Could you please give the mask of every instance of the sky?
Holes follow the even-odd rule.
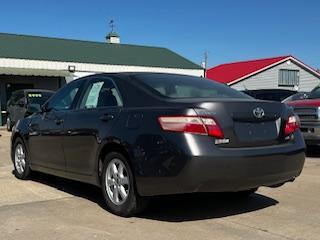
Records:
[[[201,1],[149,0],[145,1],[133,0],[65,0],[11,0],[1,1],[0,32],[97,41],[105,41],[104,37],[110,30],[109,21],[114,19],[116,32],[121,35],[121,43],[164,47],[168,48],[198,64],[204,60],[204,52],[208,52],[208,66],[211,67],[222,63],[253,59],[286,55],[293,55],[307,64],[315,68],[320,68],[320,0],[264,0],[241,0]]]

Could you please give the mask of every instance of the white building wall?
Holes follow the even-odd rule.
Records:
[[[285,89],[294,90],[294,87],[282,87],[278,86],[279,70],[281,69],[300,70],[300,80],[298,88],[299,91],[310,91],[316,86],[320,84],[320,78],[318,77],[291,61],[287,61],[271,68],[263,72],[257,74],[230,86],[238,90],[242,90],[249,89],[247,90],[266,89]]]
[[[124,72],[148,72],[171,73],[182,74],[196,76],[204,76],[204,70],[200,69],[191,69],[169,68],[152,67],[136,66],[116,65],[96,64],[83,63],[50,61],[34,60],[20,59],[0,58],[0,75],[2,68],[4,74],[4,69],[10,70],[15,69],[17,70],[22,69],[26,70],[26,72],[30,72],[31,75],[34,70],[34,74],[39,74],[40,70],[52,71],[50,73],[58,76],[62,75],[69,81],[81,77],[97,73]],[[69,66],[75,67],[75,73],[69,73],[68,71]]]

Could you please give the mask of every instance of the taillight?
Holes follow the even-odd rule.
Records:
[[[225,136],[224,135],[220,127],[217,122],[213,118],[209,117],[191,116],[163,116],[158,118],[160,124],[162,129],[168,131],[180,132],[212,136],[218,138],[222,138]]]
[[[291,134],[296,130],[300,128],[299,123],[296,117],[297,116],[290,116],[287,121],[285,127],[285,136],[289,136]]]

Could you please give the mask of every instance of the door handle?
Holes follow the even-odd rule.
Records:
[[[55,123],[58,125],[62,124],[64,120],[62,119],[57,119],[56,118]]]
[[[114,117],[114,115],[110,114],[105,114],[99,117],[101,118],[98,118],[102,121],[106,122],[112,120]]]

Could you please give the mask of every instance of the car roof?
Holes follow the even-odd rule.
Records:
[[[128,77],[138,75],[164,75],[168,76],[172,75],[177,76],[188,76],[190,77],[192,75],[178,74],[172,73],[168,73],[150,72],[117,72],[113,73],[101,73],[87,76],[90,77],[107,76],[111,76],[109,77],[116,76],[126,76]],[[192,77],[197,77],[198,76],[194,76]]]
[[[53,93],[55,92],[51,90],[41,89],[25,89],[24,92],[42,92]]]
[[[55,92],[51,90],[41,89],[23,89],[15,91],[12,93],[15,94],[22,92],[25,93],[32,92],[39,93],[44,92],[49,93],[53,93]]]
[[[280,92],[287,93],[296,93],[298,92],[294,90],[282,89],[258,89],[254,90],[245,90],[242,92],[251,92],[256,93],[254,92],[258,93],[271,92],[277,92],[282,93]]]

